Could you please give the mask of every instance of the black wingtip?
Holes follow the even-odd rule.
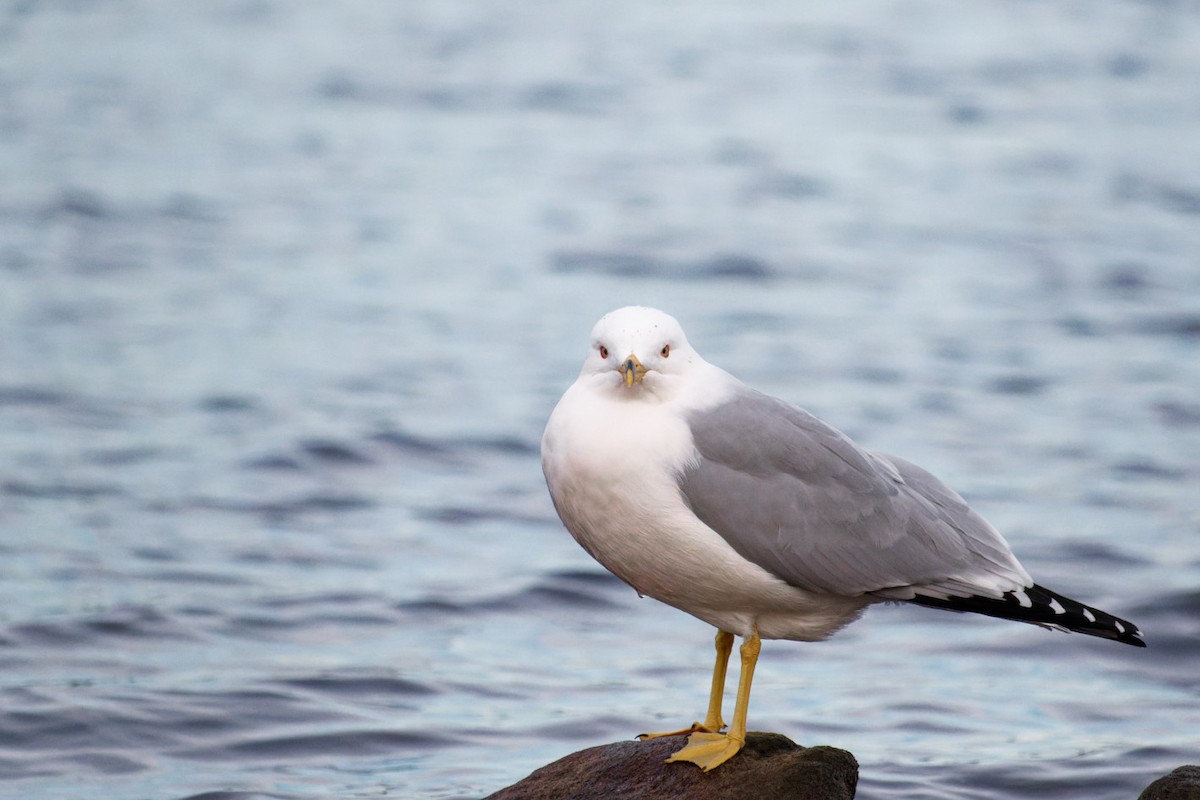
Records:
[[[1005,593],[1000,599],[979,596],[940,598],[917,595],[910,602],[930,607],[962,612],[976,613],[1104,638],[1138,647],[1147,646],[1138,627],[1132,623],[1039,586],[1035,585],[1021,591]]]

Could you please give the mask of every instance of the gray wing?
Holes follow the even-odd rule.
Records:
[[[914,596],[981,595],[996,596],[1032,583],[998,532],[970,508],[960,496],[934,476],[907,461],[862,450],[847,437],[801,409],[744,387],[731,401],[715,408],[693,413],[688,418],[699,460],[679,477],[682,494],[696,515],[725,539],[740,554],[796,587],[842,595],[870,593],[893,599],[910,599]]]

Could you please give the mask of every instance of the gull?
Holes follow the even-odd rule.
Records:
[[[689,734],[686,745],[667,760],[693,763],[709,772],[744,747],[750,687],[763,639],[821,641],[855,620],[873,603],[900,601],[954,611],[976,613],[1146,646],[1136,625],[1037,585],[1017,560],[1002,535],[941,480],[907,460],[862,449],[842,433],[798,407],[756,391],[705,360],[691,347],[678,321],[660,310],[630,305],[607,314],[595,325],[582,370],[551,413],[541,444],[543,470],[554,506],[567,530],[592,557],[636,591],[691,614],[716,628],[716,656],[706,717],[685,730],[641,737]],[[740,674],[732,723],[727,728],[721,714],[725,677],[736,634],[742,637]]]

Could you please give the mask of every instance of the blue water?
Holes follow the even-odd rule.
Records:
[[[662,307],[680,318],[700,352],[754,385],[808,407],[870,447],[904,455],[943,476],[1001,528],[1038,581],[1142,625],[1150,650],[915,608],[881,607],[827,644],[766,643],[757,675],[750,727],[852,750],[863,765],[860,798],[1130,798],[1172,767],[1200,759],[1200,87],[1200,12],[1193,4],[869,2],[817,9],[804,4],[380,2],[162,4],[83,0],[0,5],[0,778],[6,795],[39,800],[177,798],[482,797],[567,752],[694,719],[702,712],[711,660],[711,630],[608,579],[560,528],[542,482],[536,448],[546,416],[576,372],[595,318],[632,301]]]

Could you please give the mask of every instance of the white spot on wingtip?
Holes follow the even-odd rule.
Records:
[[[1115,622],[1114,624],[1118,632],[1124,634],[1126,631],[1125,627],[1119,622]]]
[[[1017,601],[1021,607],[1028,608],[1032,607],[1032,602],[1025,592],[1022,590],[1016,590],[1010,593]]]
[[[1065,609],[1057,600],[1052,598],[1049,604],[1050,609],[1057,615],[1065,614]]]
[[[1091,612],[1091,611],[1085,608],[1082,612],[1084,617],[1090,622],[1096,622],[1096,618]]]

